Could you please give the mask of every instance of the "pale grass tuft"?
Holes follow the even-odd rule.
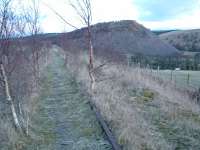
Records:
[[[163,150],[174,149],[178,147],[177,141],[171,142],[169,139],[174,137],[170,137],[167,132],[165,134],[165,128],[173,131],[174,127],[170,123],[174,123],[176,127],[182,129],[183,126],[187,126],[188,130],[193,129],[199,130],[200,121],[195,121],[199,116],[199,106],[189,98],[188,94],[178,91],[173,85],[173,84],[162,81],[149,74],[150,70],[138,68],[139,67],[129,67],[114,63],[110,63],[103,67],[96,73],[97,81],[93,94],[93,98],[92,100],[100,110],[105,119],[108,123],[112,130],[118,138],[118,142],[124,146],[124,149],[133,150]],[[88,75],[87,62],[87,58],[86,54],[70,54],[68,61],[68,69],[73,73],[76,78],[84,87],[90,94],[89,86],[90,82]],[[95,63],[96,66],[105,62],[96,58]],[[149,96],[144,94],[145,90],[154,93]],[[192,117],[184,113],[189,112],[194,115]],[[177,135],[182,134],[178,131]],[[187,138],[191,138],[189,134]],[[194,138],[192,142],[194,143]]]

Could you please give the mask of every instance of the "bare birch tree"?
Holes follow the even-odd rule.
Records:
[[[92,14],[91,1],[89,0],[72,0],[74,1],[69,0],[69,2],[71,6],[75,11],[76,13],[80,18],[82,23],[87,26],[87,37],[88,41],[87,43],[89,55],[89,63],[88,67],[89,75],[91,83],[91,90],[93,90],[95,85],[94,69],[95,71],[96,69],[94,67],[94,54],[92,38],[92,32],[91,28],[92,18]],[[44,6],[45,5],[57,16],[65,23],[70,26],[74,28],[74,29],[78,29],[78,28],[69,22],[61,15],[55,10],[47,4],[43,2]]]
[[[11,9],[12,0],[1,0],[0,3],[0,41],[1,39],[0,46],[0,78],[3,84],[2,85],[4,89],[6,99],[10,106],[11,112],[12,112],[13,120],[15,126],[21,133],[22,129],[15,109],[14,101],[11,95],[11,89],[8,76],[8,73],[10,69],[8,64],[9,60],[8,54],[9,56],[10,39],[14,34],[15,33],[15,29],[14,27],[16,22],[15,21],[16,18],[15,18],[14,14]]]
[[[38,41],[37,40],[37,36],[40,32],[41,33],[39,21],[40,17],[39,6],[39,0],[30,0],[29,7],[26,13],[26,18],[28,25],[28,31],[31,36],[31,48],[33,64],[33,70],[36,81],[36,84],[39,77],[39,67],[40,49],[40,45]]]
[[[70,4],[80,18],[84,25],[85,24],[87,27],[88,42],[89,56],[89,64],[88,66],[89,70],[89,74],[91,82],[91,90],[93,90],[95,85],[94,68],[94,54],[92,38],[92,29],[91,31],[92,16],[91,1],[89,0],[74,0],[72,1],[74,2],[70,1]]]
[[[39,62],[41,55],[42,52],[41,51],[42,44],[41,43],[38,39],[38,34],[42,33],[41,32],[40,25],[40,19],[39,0],[29,0],[26,2],[28,2],[26,7],[24,10],[25,16],[24,18],[26,23],[26,27],[25,27],[27,36],[28,35],[30,35],[28,43],[28,49],[30,49],[31,55],[31,59],[29,59],[29,63],[31,64],[31,71],[33,75],[31,93],[33,92],[37,92],[37,91],[39,87],[40,67],[40,62]],[[24,108],[24,110],[22,114],[24,117],[23,123],[25,127],[25,131],[26,135],[29,135],[30,117],[31,110],[28,108]]]

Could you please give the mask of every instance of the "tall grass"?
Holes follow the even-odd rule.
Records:
[[[187,94],[179,91],[170,83],[164,81],[158,80],[154,77],[149,75],[148,70],[135,67],[129,67],[115,63],[110,63],[95,72],[96,78],[96,84],[94,92],[90,93],[89,86],[90,83],[87,66],[87,56],[83,53],[78,54],[68,54],[67,62],[68,62],[67,66],[78,80],[88,92],[93,95],[92,100],[100,110],[105,119],[114,133],[118,140],[119,144],[123,145],[123,148],[129,150],[153,150],[186,149],[200,149],[200,124],[199,107],[195,102],[191,100]],[[104,60],[96,59],[95,65],[97,66],[105,62]]]
[[[24,144],[27,140],[32,138],[30,133],[25,133],[31,128],[32,124],[32,117],[36,114],[38,92],[40,91],[40,86],[34,86],[40,81],[36,81],[33,75],[32,63],[31,54],[29,51],[29,47],[15,47],[13,52],[9,56],[17,61],[11,61],[9,65],[14,66],[12,72],[8,75],[9,82],[9,86],[13,100],[14,100],[14,104],[18,118],[19,118],[20,124],[23,129],[24,133],[19,133],[16,129],[13,123],[13,119],[9,103],[6,102],[5,91],[4,87],[0,84],[0,118],[1,116],[0,125],[0,149],[6,150],[9,149],[17,150],[22,149]],[[42,49],[40,61],[40,70],[37,70],[39,75],[47,64],[46,54],[46,49]],[[15,53],[19,54],[15,56]]]

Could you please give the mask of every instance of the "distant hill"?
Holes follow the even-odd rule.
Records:
[[[159,39],[159,37],[143,26],[134,21],[128,20],[123,21],[103,23],[100,23],[92,26],[93,38],[95,54],[103,56],[117,58],[122,57],[126,57],[126,55],[133,55],[138,54],[154,56],[167,56],[177,54],[178,50],[169,44],[166,43]],[[81,29],[66,33],[57,33],[40,35],[36,36],[39,41],[48,41],[61,47],[68,51],[77,52],[81,50],[87,50],[87,28],[83,28]],[[31,37],[26,37],[27,40],[31,39]]]
[[[93,26],[92,25],[93,36],[94,48],[96,53],[101,54],[105,54],[114,55],[116,54],[121,55],[128,54],[133,55],[137,54],[163,56],[174,55],[172,54],[178,53],[178,50],[172,46],[160,40],[156,35],[146,28],[135,21],[125,20],[125,21],[102,23],[100,23]],[[61,40],[66,39],[64,45],[65,49],[69,49],[73,50],[78,49],[87,49],[86,45],[85,37],[87,37],[87,30],[88,29],[85,28],[78,30],[64,34],[63,33],[60,37]],[[57,44],[59,44],[59,41],[57,41]]]
[[[178,30],[152,30],[153,33],[157,35],[159,35],[170,32],[175,31],[180,31]]]
[[[200,52],[200,29],[196,29],[192,30],[186,30],[176,31],[165,33],[160,35],[160,38],[164,41],[172,45],[178,49],[183,51]]]

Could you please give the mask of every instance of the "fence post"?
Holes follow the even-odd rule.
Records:
[[[190,81],[190,75],[188,71],[187,78],[187,85],[189,85]]]
[[[200,88],[199,86],[198,90],[197,94],[198,92],[197,97],[197,103],[199,103],[200,99]]]
[[[177,88],[177,84],[176,73],[174,76],[174,80],[175,88]]]
[[[127,66],[130,67],[131,61],[131,56],[127,54],[126,56],[127,62]]]
[[[173,76],[173,70],[171,70],[171,78],[170,78],[172,82]]]

